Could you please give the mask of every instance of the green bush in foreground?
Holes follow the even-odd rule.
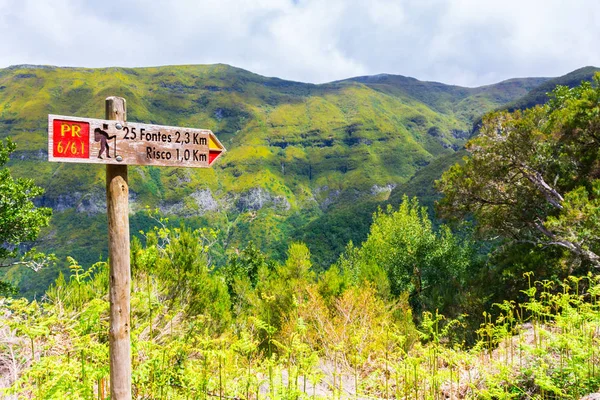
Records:
[[[351,282],[335,268],[319,276],[312,272],[307,249],[303,244],[291,244],[285,264],[267,263],[255,249],[236,257],[236,276],[227,277],[228,272],[211,271],[205,259],[210,244],[204,231],[192,232],[184,228],[148,235],[147,244],[134,246],[134,272],[132,302],[133,393],[137,399],[177,399],[227,397],[248,399],[367,398],[440,399],[444,398],[485,399],[571,399],[597,390],[600,386],[600,276],[572,277],[559,284],[547,281],[532,282],[528,273],[527,301],[518,304],[509,300],[495,306],[495,318],[486,312],[474,346],[468,349],[457,339],[463,320],[448,320],[436,312],[423,312],[420,325],[415,327],[406,296],[382,297],[375,286],[367,281]],[[59,277],[42,302],[4,298],[0,300],[0,360],[5,388],[0,393],[21,398],[58,399],[108,399],[108,337],[107,266],[101,262],[86,271],[71,258],[71,277]],[[199,290],[196,282],[180,282],[190,268],[197,268],[198,280],[207,290]],[[253,273],[243,274],[245,264]]]

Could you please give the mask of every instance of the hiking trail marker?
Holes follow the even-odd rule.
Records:
[[[49,115],[49,136],[48,147],[49,161],[63,162],[131,165],[144,165],[182,167],[208,167],[226,150],[211,130],[136,123],[114,120],[106,120],[55,115]]]
[[[208,167],[227,150],[210,130],[127,122],[125,99],[118,97],[108,97],[106,101],[105,120],[56,115],[48,115],[49,128],[48,161],[78,163],[106,164],[107,215],[108,219],[110,327],[109,332],[110,374],[110,399],[115,400],[131,400],[130,292],[131,288],[129,218],[127,165],[140,165],[186,167]]]

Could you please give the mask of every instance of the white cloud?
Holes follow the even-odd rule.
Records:
[[[358,75],[386,72],[470,86],[485,84],[516,76],[557,76],[586,65],[600,65],[600,56],[596,42],[600,34],[600,3],[595,0],[549,0],[543,1],[521,0],[488,1],[470,0],[202,0],[161,1],[129,0],[103,2],[70,0],[0,0],[0,67],[22,63],[97,67],[213,63],[222,62],[251,70],[260,74],[310,82],[323,82]]]

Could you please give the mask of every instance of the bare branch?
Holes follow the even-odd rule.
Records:
[[[534,222],[534,227],[545,236],[551,240],[549,241],[539,241],[533,244],[538,244],[546,246],[551,246],[551,245],[563,247],[587,260],[596,268],[600,269],[600,256],[589,249],[583,248],[580,244],[559,238],[545,227],[540,220]]]
[[[50,263],[50,260],[46,259],[41,260],[37,260],[17,261],[10,263],[4,263],[0,264],[0,268],[8,268],[21,265],[25,266],[31,269],[35,272],[39,272],[39,271]]]
[[[543,178],[542,174],[523,163],[520,163],[520,169],[524,176],[532,183],[533,183],[551,205],[561,210],[563,209],[562,203],[564,200],[563,196],[555,189],[548,184]]]

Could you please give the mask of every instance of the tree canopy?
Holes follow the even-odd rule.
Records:
[[[485,118],[479,135],[466,145],[471,157],[466,157],[463,164],[457,164],[444,173],[437,185],[444,197],[438,204],[442,216],[454,219],[475,217],[479,233],[488,238],[500,237],[510,244],[528,243],[538,247],[558,246],[567,250],[576,262],[572,266],[582,263],[600,268],[600,145],[600,75],[596,75],[593,83],[585,82],[576,88],[559,87],[553,92],[551,101],[544,105],[522,111],[492,113]]]
[[[36,185],[32,179],[20,178],[14,179],[6,166],[10,155],[17,147],[9,138],[5,142],[0,142],[0,189],[0,264],[6,266],[6,260],[15,258],[19,252],[19,245],[23,242],[29,242],[36,239],[41,228],[48,225],[51,214],[51,208],[37,207],[32,203],[32,199],[43,194],[44,190]]]
[[[456,306],[456,296],[464,285],[467,271],[474,264],[474,249],[471,243],[452,233],[447,226],[441,226],[436,232],[425,208],[420,206],[416,198],[410,200],[405,196],[397,211],[390,206],[375,213],[368,237],[359,249],[350,243],[338,262],[338,267],[354,281],[366,280],[373,282],[380,293],[384,294],[388,293],[395,297],[405,293],[410,296],[411,304],[415,309],[445,309]]]

